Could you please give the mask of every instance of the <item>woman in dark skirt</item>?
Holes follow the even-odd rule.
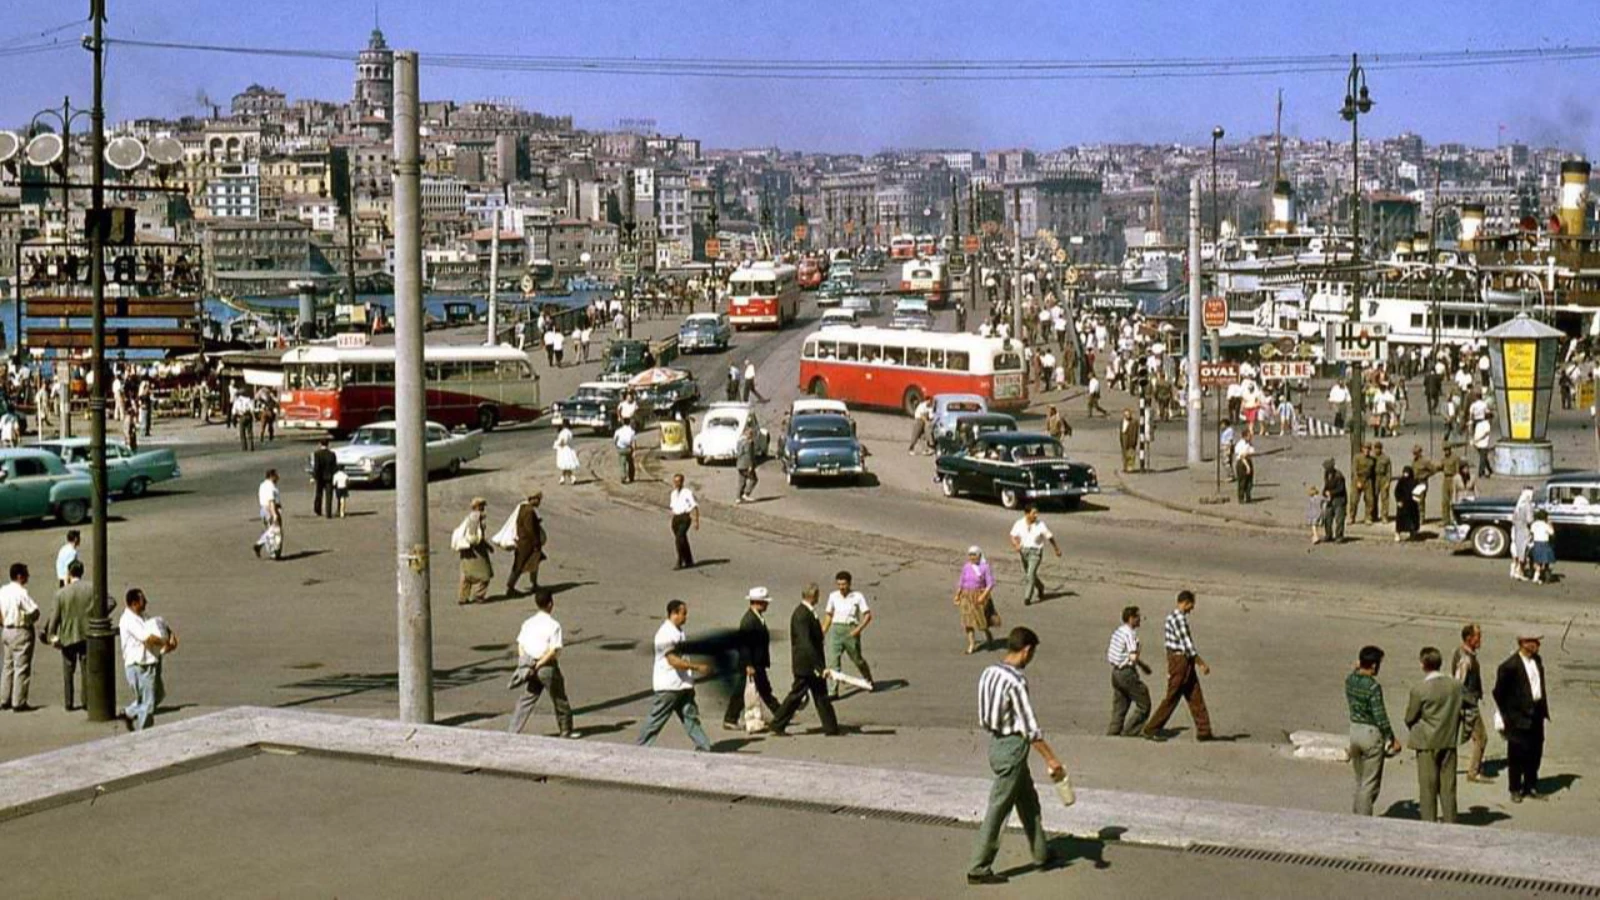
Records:
[[[1393,487],[1396,507],[1395,522],[1395,542],[1412,540],[1420,527],[1420,509],[1416,492],[1418,484],[1413,468],[1406,465]]]

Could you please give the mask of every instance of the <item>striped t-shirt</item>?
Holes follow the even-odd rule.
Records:
[[[1007,664],[999,663],[987,667],[980,676],[979,689],[979,717],[981,726],[996,736],[1022,735],[1030,741],[1041,740],[1042,733],[1030,703],[1026,680],[1021,671]]]

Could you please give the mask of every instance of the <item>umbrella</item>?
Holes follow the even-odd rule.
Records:
[[[661,367],[656,367],[641,372],[629,380],[628,384],[633,387],[648,387],[672,383],[689,377],[687,372],[679,370]]]

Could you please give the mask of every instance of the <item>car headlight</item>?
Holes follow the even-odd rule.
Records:
[[[366,458],[361,461],[360,468],[365,471],[371,471],[374,467],[374,461],[370,458]]]

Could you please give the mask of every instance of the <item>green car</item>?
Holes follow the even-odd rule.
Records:
[[[56,517],[65,525],[79,525],[89,517],[93,490],[90,478],[86,475],[70,471],[57,456],[43,450],[31,449],[0,449],[0,523]]]
[[[182,475],[175,453],[169,449],[158,449],[136,452],[120,441],[107,440],[106,447],[108,492],[130,498],[142,496],[152,484],[175,479]],[[36,446],[59,457],[71,471],[88,475],[90,471],[90,438],[69,438],[42,441]]]

